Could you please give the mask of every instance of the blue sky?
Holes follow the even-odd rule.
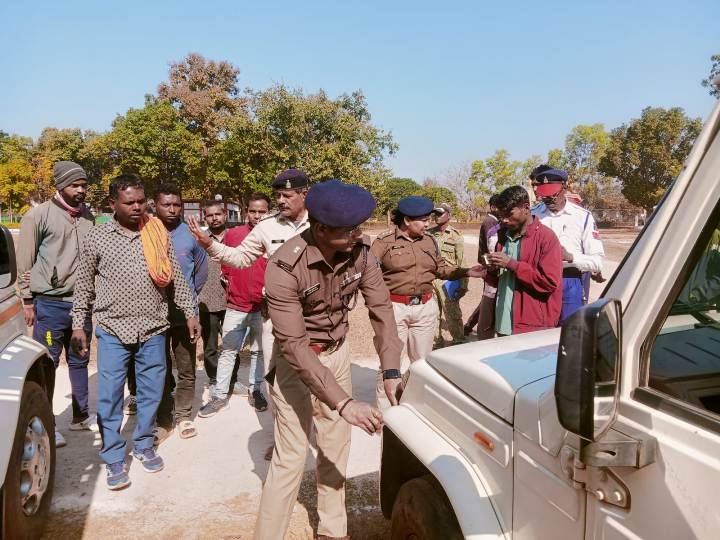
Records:
[[[401,150],[387,162],[396,174],[420,180],[472,160],[486,157],[504,147],[518,160],[561,146],[567,133],[575,124],[603,122],[609,129],[638,116],[645,106],[683,107],[689,115],[707,117],[715,101],[699,83],[709,72],[711,55],[720,53],[720,4],[717,0],[677,2],[656,1],[556,2],[342,2],[338,1],[274,2],[210,1],[202,2],[138,1],[106,2],[6,0],[0,4],[0,130],[36,137],[47,126],[107,130],[116,115],[143,104],[144,94],[153,92],[167,74],[168,63],[196,50],[211,59],[231,61],[241,69],[240,85],[260,89],[279,82],[311,92],[322,88],[332,95],[363,89],[376,124],[392,133]]]

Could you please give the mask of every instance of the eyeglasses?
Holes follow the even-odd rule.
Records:
[[[341,227],[336,228],[332,228],[333,231],[337,231],[343,236],[348,238],[358,234],[363,234],[363,227],[360,225],[353,228]]]

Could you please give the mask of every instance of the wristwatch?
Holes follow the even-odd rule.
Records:
[[[402,377],[400,370],[396,369],[388,369],[383,371],[383,380],[390,379],[398,379]]]

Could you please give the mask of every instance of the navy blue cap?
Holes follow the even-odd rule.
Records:
[[[308,176],[303,171],[292,168],[291,169],[287,169],[279,173],[273,180],[271,186],[274,189],[296,189],[308,187],[309,180]]]
[[[567,182],[568,178],[567,172],[559,169],[554,168],[550,168],[539,173],[535,176],[534,181],[541,184],[552,183],[560,183]]]
[[[355,227],[366,221],[372,214],[376,207],[376,201],[368,191],[357,185],[347,184],[335,179],[316,184],[310,188],[305,199],[305,205],[311,217],[321,223],[330,227]]]
[[[554,168],[546,164],[543,164],[536,167],[530,172],[529,177],[531,180],[535,180],[540,174],[553,169]]]
[[[402,214],[409,217],[419,217],[428,215],[432,213],[434,209],[434,204],[429,198],[421,196],[408,196],[398,201],[397,206],[397,210]]]

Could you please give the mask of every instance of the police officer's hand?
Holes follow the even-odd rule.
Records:
[[[188,321],[186,322],[190,338],[191,343],[195,343],[201,334],[201,326],[199,322],[197,317],[194,317],[186,320]]]
[[[71,344],[74,349],[79,355],[84,357],[89,351],[87,336],[83,329],[75,329],[72,333],[71,340]]]
[[[24,314],[24,318],[27,326],[33,326],[35,317],[34,306],[33,304],[24,304],[23,306]]]
[[[482,264],[478,264],[468,269],[467,277],[480,278],[485,277],[487,272],[486,268]]]
[[[385,379],[383,382],[384,389],[390,403],[393,406],[397,405],[402,394],[404,389],[404,386],[402,378],[394,378],[392,379]]]
[[[190,230],[192,234],[197,241],[204,249],[208,249],[212,244],[212,240],[208,232],[202,230],[199,224],[194,216],[190,216],[187,223]]]
[[[341,416],[350,424],[361,428],[369,434],[372,435],[379,431],[382,427],[382,414],[379,410],[368,403],[353,400],[343,407]]]
[[[494,252],[487,255],[489,259],[492,267],[497,268],[507,268],[508,264],[511,259],[506,253],[502,252]]]

